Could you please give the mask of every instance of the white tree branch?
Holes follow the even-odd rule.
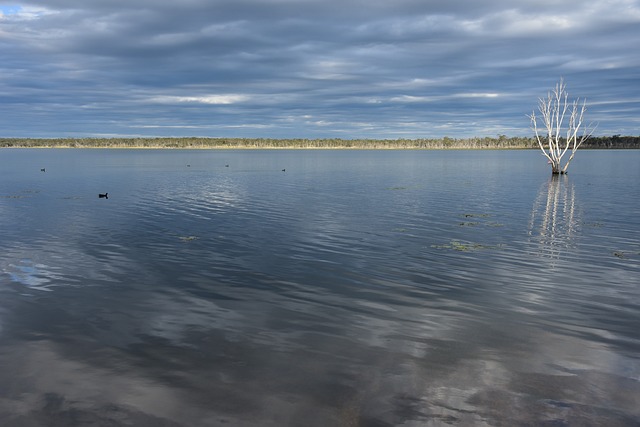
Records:
[[[569,102],[565,81],[561,78],[553,90],[548,92],[546,98],[539,98],[538,109],[540,117],[536,116],[535,111],[529,116],[539,146],[542,152],[549,160],[553,173],[566,173],[569,164],[574,157],[577,150],[587,138],[591,136],[596,127],[592,124],[583,128],[584,117],[586,110],[586,99],[581,104],[579,99]],[[537,123],[539,119],[546,132],[546,149],[541,134],[541,130]],[[563,156],[571,149],[571,155],[563,167],[561,165]],[[562,136],[565,125],[566,127],[564,142]],[[578,136],[581,127],[584,134]]]

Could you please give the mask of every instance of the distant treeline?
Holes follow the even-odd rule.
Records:
[[[436,139],[386,139],[382,140],[368,139],[281,139],[259,138],[210,138],[196,137],[146,138],[51,138],[47,139],[23,138],[0,138],[0,148],[14,147],[33,148],[179,148],[206,149],[235,148],[260,148],[347,149],[537,149],[538,145],[534,137],[508,137],[503,134],[496,137],[453,138],[447,137]],[[581,148],[594,149],[640,149],[640,136],[626,136],[614,135],[606,136],[590,137]]]

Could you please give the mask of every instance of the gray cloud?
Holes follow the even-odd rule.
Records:
[[[365,1],[270,0],[157,2],[148,0],[122,1],[95,1],[88,5],[69,0],[23,1],[0,8],[0,127],[2,136],[198,135],[213,136],[418,138],[443,136],[530,135],[527,115],[560,77],[565,77],[571,96],[586,97],[591,105],[588,118],[599,122],[598,134],[640,134],[640,88],[637,70],[640,60],[631,47],[639,42],[640,3],[636,0],[580,2],[522,1],[516,3],[497,0],[470,5],[467,1]]]

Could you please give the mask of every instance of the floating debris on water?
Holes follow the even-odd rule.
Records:
[[[184,242],[187,242],[199,239],[197,236],[180,236],[179,239]]]
[[[470,213],[466,213],[462,215],[464,216],[462,217],[469,218],[486,218],[492,216],[489,214],[478,214]]]
[[[503,224],[496,222],[469,221],[464,221],[459,223],[459,226],[474,226],[481,225],[493,227],[499,227],[503,226]],[[492,216],[491,214],[481,213],[465,213],[461,215],[463,218],[470,219],[468,218],[475,219],[488,218]]]
[[[599,222],[593,222],[587,223],[589,222],[585,222],[582,224],[586,227],[592,227],[596,228],[603,227],[603,224]]]
[[[431,247],[439,249],[449,249],[459,251],[466,252],[485,249],[500,249],[503,245],[487,245],[478,243],[470,242],[464,242],[456,240],[452,240],[450,243],[441,245],[431,245]]]

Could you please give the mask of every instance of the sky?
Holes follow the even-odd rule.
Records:
[[[569,97],[587,100],[586,122],[597,124],[595,135],[640,135],[640,0],[120,0],[37,0],[0,3],[0,137],[63,137],[172,136],[375,139],[507,136],[533,136],[528,116],[561,78],[565,80]]]

